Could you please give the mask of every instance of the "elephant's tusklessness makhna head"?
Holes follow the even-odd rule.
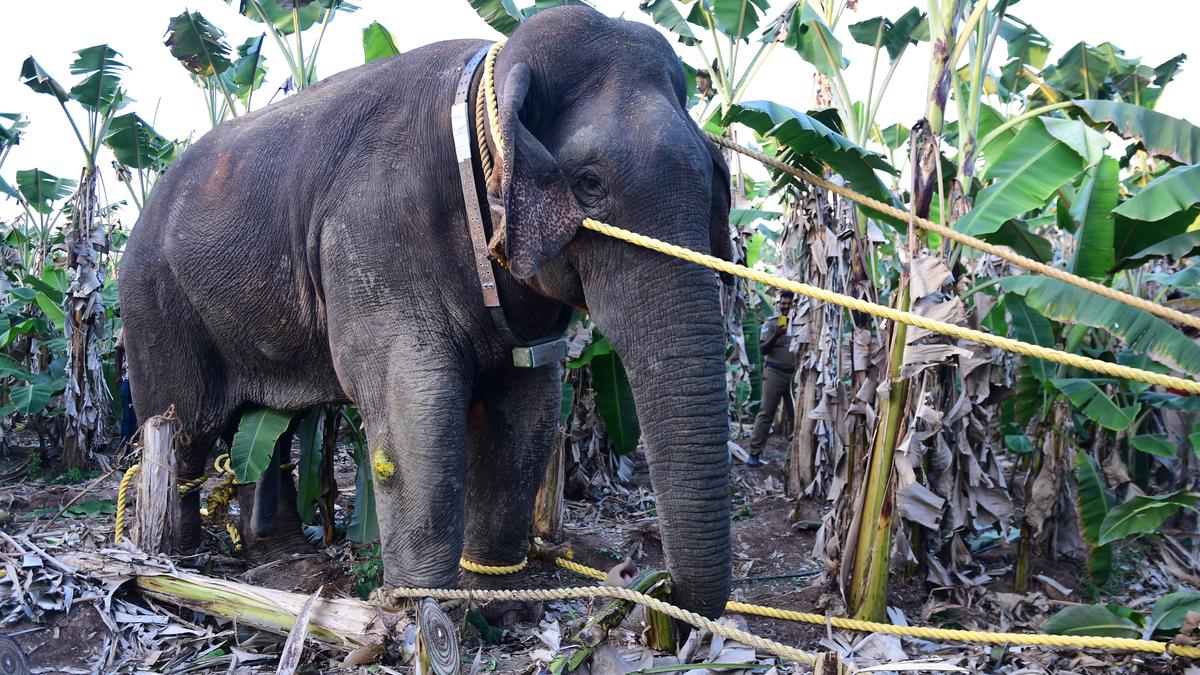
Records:
[[[656,495],[664,549],[677,603],[711,617],[722,613],[730,582],[728,423],[724,361],[725,347],[718,278],[712,271],[578,228],[584,216],[728,259],[729,173],[719,152],[707,141],[685,111],[685,80],[679,61],[667,40],[649,26],[606,17],[588,8],[572,7],[541,11],[518,28],[496,60],[496,78],[504,152],[502,187],[506,224],[506,252],[512,273],[549,296],[588,309],[596,325],[612,342],[626,366],[635,397]]]

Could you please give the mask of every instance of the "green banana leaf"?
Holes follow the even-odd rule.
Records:
[[[271,462],[277,440],[286,430],[292,418],[292,414],[271,409],[259,408],[243,413],[230,447],[230,462],[238,482],[247,483],[256,481]]]
[[[907,142],[911,131],[903,125],[897,123],[878,131],[876,138],[881,144],[893,151],[903,147]]]
[[[128,113],[114,118],[110,123],[104,143],[113,153],[119,163],[132,170],[140,171],[165,169],[176,157],[177,145],[160,135],[146,122],[135,113]]]
[[[261,34],[257,37],[251,37],[238,46],[236,52],[237,58],[233,62],[232,66],[220,74],[221,81],[229,92],[239,97],[245,104],[248,100],[250,94],[261,86],[266,74],[265,62],[266,58],[262,51],[265,34]]]
[[[269,23],[282,35],[292,35],[297,29],[305,31],[322,18],[325,10],[325,2],[315,2],[311,0],[291,0],[286,6],[277,0],[242,0],[240,10],[243,15],[257,23]]]
[[[1071,147],[1051,134],[1041,120],[1031,120],[988,166],[983,178],[998,180],[982,190],[976,197],[973,209],[955,224],[955,230],[976,236],[986,235],[995,232],[1005,222],[1044,205],[1059,188],[1079,174],[1084,168],[1084,158]]]
[[[894,62],[909,44],[916,44],[917,40],[913,37],[924,16],[918,8],[912,7],[894,22],[882,16],[869,19],[849,26],[849,32],[856,42],[874,48],[877,43],[887,52],[890,62]]]
[[[1098,99],[1105,90],[1107,80],[1114,75],[1128,72],[1137,67],[1137,62],[1124,58],[1122,50],[1107,42],[1097,46],[1092,46],[1080,41],[1069,50],[1054,64],[1045,67],[1041,73],[1046,85],[1062,94],[1063,98]]]
[[[1006,43],[1008,57],[1038,69],[1043,68],[1050,53],[1051,41],[1031,25],[1013,16],[1006,16],[1000,28],[1000,36]],[[1005,88],[1012,89],[1012,85]]]
[[[1078,120],[1049,117],[1040,118],[1050,134],[1070,147],[1084,159],[1084,168],[1090,168],[1098,163],[1105,155],[1105,150],[1109,147],[1110,143],[1104,135]]]
[[[1184,508],[1194,508],[1200,493],[1180,490],[1168,494],[1156,496],[1136,496],[1110,510],[1101,527],[1098,537],[1098,544],[1103,545],[1136,534],[1144,534],[1154,532],[1169,518]]]
[[[864,149],[812,116],[770,101],[754,101],[731,106],[721,122],[726,125],[736,122],[744,124],[763,136],[770,137],[786,149],[781,159],[787,163],[798,164],[815,174],[823,174],[825,164],[846,179],[855,190],[886,203],[896,204],[895,198],[876,174],[876,170],[896,174],[896,170],[879,154]],[[902,227],[905,223],[870,209],[864,209],[871,215]]]
[[[1134,196],[1122,203],[1115,210],[1116,214],[1132,219],[1147,222],[1160,221],[1178,212],[1189,209],[1200,202],[1200,165],[1177,167],[1153,180]]]
[[[1075,476],[1077,487],[1075,498],[1075,504],[1082,536],[1088,547],[1088,568],[1091,579],[1098,586],[1103,586],[1111,575],[1112,557],[1111,545],[1098,546],[1100,528],[1112,504],[1112,497],[1105,488],[1101,473],[1094,459],[1085,452],[1077,451]]]
[[[53,212],[55,202],[70,196],[77,187],[77,181],[58,177],[38,169],[16,171],[16,179],[17,187],[23,197],[30,207],[42,214],[49,214]]]
[[[1094,122],[1105,123],[1123,137],[1137,139],[1150,154],[1165,157],[1183,164],[1200,163],[1200,128],[1184,120],[1172,117],[1146,107],[1118,101],[1082,99],[1072,102]]]
[[[4,378],[11,377],[28,382],[34,380],[34,375],[10,356],[6,354],[0,354],[0,378]]]
[[[378,59],[389,57],[399,54],[400,50],[392,33],[378,21],[374,21],[363,30],[362,40],[364,52],[364,63],[369,63]]]
[[[1046,238],[1031,231],[1025,222],[1017,219],[1004,222],[996,231],[985,236],[986,241],[990,243],[1010,247],[1014,252],[1044,263],[1049,263],[1054,257],[1054,245]]]
[[[770,0],[699,0],[693,4],[686,21],[708,29],[711,16],[712,26],[730,38],[736,40],[744,39],[756,30],[762,17],[762,12],[768,8]]]
[[[121,55],[104,43],[77,51],[77,57],[70,67],[72,75],[83,75],[84,79],[75,85],[70,91],[71,98],[77,101],[87,110],[104,114],[121,106],[123,96],[120,87],[120,74],[122,70],[129,70],[127,66],[116,59]]]
[[[230,48],[224,38],[224,33],[198,12],[186,11],[171,19],[168,27],[166,44],[171,54],[191,73],[201,79],[220,75],[231,67]],[[273,0],[263,0],[268,4],[274,4]]]
[[[53,78],[31,56],[26,58],[22,65],[20,76],[21,82],[36,92],[54,96],[61,103],[65,103],[71,98],[69,93]]]
[[[1136,638],[1141,636],[1138,626],[1130,620],[1101,605],[1072,605],[1061,610],[1044,622],[1042,628],[1043,632],[1055,635],[1100,636],[1105,637]]]
[[[1095,383],[1107,381],[1081,378],[1054,378],[1049,381],[1069,399],[1074,406],[1090,419],[1105,428],[1115,431],[1123,431],[1131,425],[1142,408],[1139,402],[1123,408],[1118,405]]]
[[[1174,457],[1178,454],[1178,449],[1175,443],[1171,441],[1166,437],[1153,435],[1137,435],[1130,437],[1130,444],[1136,449],[1142,452],[1156,456],[1169,458]]]
[[[469,4],[488,25],[504,35],[509,36],[515,31],[520,22],[542,10],[565,5],[583,5],[588,4],[580,0],[535,0],[532,6],[522,9],[518,8],[514,0],[468,0]]]
[[[624,454],[632,452],[636,447],[640,438],[640,427],[632,392],[625,369],[616,352],[611,350],[607,353],[594,355],[591,360],[592,378],[596,409],[603,421],[610,440],[618,453]]]
[[[1004,305],[1011,318],[1010,327],[1016,339],[1032,344],[1054,348],[1056,344],[1049,320],[1029,307],[1019,294],[1005,296]],[[1054,365],[1036,357],[1027,357],[1023,361],[1032,376],[1040,382],[1045,382],[1054,375]]]
[[[1115,217],[1114,252],[1118,269],[1136,266],[1148,256],[1176,252],[1182,254],[1182,242],[1168,246],[1164,253],[1156,253],[1154,247],[1163,242],[1186,233],[1200,216],[1200,165],[1174,168],[1150,182],[1138,193],[1118,206],[1113,212]]]
[[[1150,617],[1149,626],[1151,632],[1162,632],[1169,633],[1177,631],[1181,628],[1188,612],[1200,612],[1200,594],[1190,590],[1181,590],[1162,596],[1156,601]]]
[[[297,428],[296,434],[299,447],[299,457],[297,465],[297,510],[302,523],[311,523],[316,514],[316,502],[321,496],[321,469],[324,421],[329,422],[326,416],[326,406],[317,406],[307,412]]]
[[[362,545],[380,539],[371,457],[368,450],[362,421],[358,411],[348,405],[343,410],[347,424],[351,431],[356,465],[355,488],[355,501],[354,508],[347,526],[346,535],[349,540]]]
[[[468,0],[469,4],[484,21],[494,29],[507,36],[511,35],[518,25],[523,16],[512,0]]]
[[[52,396],[60,390],[61,386],[56,387],[56,383],[52,379],[39,377],[29,384],[9,388],[10,403],[4,408],[12,408],[12,410],[6,410],[0,417],[5,417],[14,410],[19,410],[29,414],[41,412],[49,403]]]
[[[843,57],[841,43],[833,34],[821,15],[810,4],[809,0],[801,0],[782,15],[773,26],[776,30],[786,26],[785,46],[794,50],[806,61],[813,65],[819,73],[831,79],[841,77],[841,71],[849,65],[849,61]],[[768,34],[774,34],[773,30],[768,30]]]
[[[689,24],[679,12],[675,6],[672,0],[644,0],[638,4],[640,9],[650,15],[654,23],[675,34],[679,42],[689,46],[697,44],[697,40]]]
[[[1126,269],[1139,266],[1150,260],[1167,257],[1175,261],[1179,261],[1200,251],[1200,230],[1192,230],[1169,238],[1159,242],[1122,260],[1119,269]]]
[[[1006,290],[1021,295],[1028,304],[1044,316],[1054,320],[1074,324],[1081,324],[1103,330],[1124,341],[1132,351],[1146,355],[1163,364],[1190,375],[1200,375],[1200,348],[1177,329],[1150,313],[1089,292],[1056,279],[1031,275],[1004,278],[997,283]]]
[[[1097,281],[1104,279],[1115,264],[1114,249],[1114,220],[1111,212],[1117,206],[1119,190],[1119,167],[1115,158],[1105,157],[1090,169],[1070,209],[1069,215],[1076,225],[1076,253],[1070,268],[1073,274]]]

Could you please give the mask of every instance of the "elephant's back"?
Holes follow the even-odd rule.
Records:
[[[132,231],[121,267],[123,300],[134,312],[155,314],[169,319],[171,309],[158,302],[166,283],[195,310],[228,364],[257,370],[265,363],[289,364],[317,349],[328,350],[319,255],[321,225],[331,212],[353,201],[376,198],[390,186],[379,184],[380,163],[400,162],[410,138],[427,132],[444,96],[448,100],[463,62],[484,43],[464,40],[434,44],[333,75],[316,85],[261,110],[221,124],[195,142],[160,179]]]

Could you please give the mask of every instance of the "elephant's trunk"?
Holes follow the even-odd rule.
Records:
[[[712,618],[721,614],[728,596],[731,577],[729,464],[727,443],[729,431],[724,357],[725,343],[717,277],[712,272],[686,262],[642,251],[629,255],[628,249],[615,279],[584,281],[593,321],[614,345],[628,372],[647,453],[667,566],[673,577],[674,599],[679,605]]]

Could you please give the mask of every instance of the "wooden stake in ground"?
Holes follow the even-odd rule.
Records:
[[[848,675],[851,671],[847,668],[837,652],[825,652],[818,655],[816,661],[813,666],[813,675]]]
[[[145,423],[142,432],[143,445],[138,480],[135,524],[132,530],[132,540],[139,549],[151,554],[170,553],[180,517],[180,502],[176,472],[177,464],[173,441],[175,418],[171,411],[166,415],[153,417]]]

